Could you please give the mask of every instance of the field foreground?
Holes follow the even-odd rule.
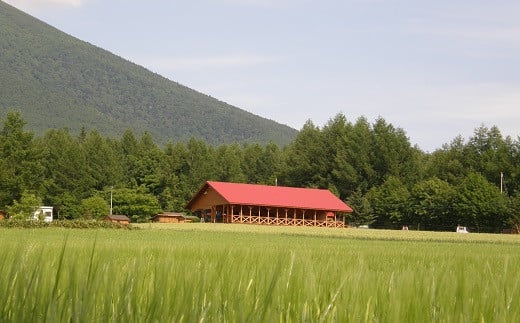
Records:
[[[140,230],[14,229],[0,229],[0,296],[0,321],[100,322],[107,321],[150,322],[224,322],[291,321],[308,322],[404,322],[436,321],[461,322],[520,322],[520,307],[515,306],[520,294],[520,235],[496,235],[363,230],[355,229],[297,228],[212,224],[144,225]]]

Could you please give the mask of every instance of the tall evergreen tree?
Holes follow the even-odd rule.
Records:
[[[284,185],[299,187],[329,187],[326,180],[327,174],[327,169],[324,160],[331,157],[326,154],[321,134],[320,129],[309,120],[305,124],[293,142],[287,147],[285,158],[284,172],[281,177]]]
[[[186,145],[186,155],[184,161],[186,163],[187,171],[186,177],[183,178],[186,180],[188,190],[192,193],[195,193],[200,186],[207,180],[216,180],[218,176],[216,169],[215,149],[200,139],[191,138]]]
[[[371,138],[371,127],[367,119],[363,117],[360,117],[353,126],[350,135],[351,140],[348,143],[352,156],[351,163],[357,173],[355,186],[356,190],[364,194],[373,186],[377,184],[377,174],[374,169],[374,166],[371,162],[372,151]]]
[[[81,147],[85,154],[88,171],[94,182],[92,187],[96,190],[103,190],[103,188],[111,186],[118,186],[122,185],[124,176],[123,173],[123,166],[118,157],[118,152],[115,148],[115,144],[108,139],[103,137],[96,131],[91,131],[80,140]]]
[[[443,145],[442,149],[437,150],[426,158],[426,176],[430,177],[436,177],[453,185],[457,184],[469,173],[469,168],[465,166],[465,160],[464,156],[465,144],[464,140],[461,136],[457,136],[450,144]]]
[[[490,182],[500,186],[501,174],[514,174],[513,157],[513,143],[510,137],[504,139],[499,129],[495,126],[488,128],[484,126],[480,126],[479,128],[475,129],[474,134],[469,140],[465,148],[465,157],[466,167],[476,172],[480,173]],[[509,189],[511,194],[516,186],[510,183],[505,189]]]
[[[266,184],[274,184],[281,173],[281,167],[282,153],[279,147],[275,143],[270,143],[263,147],[257,143],[252,144],[244,144],[242,148],[243,156],[242,168],[247,182],[251,183]]]
[[[329,121],[322,130],[323,145],[325,152],[322,163],[325,164],[323,168],[327,175],[323,175],[329,183],[329,188],[332,184],[338,192],[341,198],[346,198],[350,193],[356,189],[356,184],[358,181],[358,174],[353,164],[354,155],[352,149],[352,140],[351,136],[352,130],[352,125],[346,119],[344,115],[339,114],[334,118]]]
[[[26,123],[22,118],[20,114],[16,112],[11,112],[7,114],[0,132],[0,208],[10,205],[16,200],[20,199],[24,191],[33,192],[36,196],[41,193],[44,181],[44,168],[43,161],[46,157],[45,150],[40,149],[34,142],[33,138],[33,134],[24,130]]]
[[[95,180],[88,165],[85,152],[79,144],[77,140],[71,135],[67,129],[61,129],[57,130],[49,130],[39,142],[43,149],[47,151],[47,156],[44,160],[46,182],[45,189],[46,189],[44,202],[53,205],[57,210],[59,217],[78,217],[82,214],[79,205],[81,200],[88,197],[94,192],[95,186]]]
[[[419,166],[421,154],[419,150],[411,145],[408,138],[403,130],[387,123],[383,118],[378,118],[373,126],[371,146],[372,147],[371,162],[376,175],[376,185],[379,185],[385,181],[388,176],[394,176],[399,178],[409,186],[421,179],[422,175],[420,166]]]
[[[243,182],[246,180],[246,176],[243,174],[241,166],[243,158],[242,151],[236,143],[231,145],[222,145],[217,148],[216,151],[215,161],[217,180],[221,181],[232,182]]]
[[[164,150],[164,158],[161,171],[161,177],[164,184],[164,188],[162,192],[158,197],[161,206],[164,210],[177,211],[182,211],[184,206],[189,198],[190,194],[187,188],[185,179],[188,173],[188,170],[185,161],[187,153],[186,149],[183,143],[174,144],[170,142],[166,146]]]

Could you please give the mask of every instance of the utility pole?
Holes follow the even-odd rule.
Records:
[[[500,175],[500,192],[503,193],[503,172],[501,172]]]
[[[113,186],[111,186],[110,195],[110,216],[114,215],[112,214],[113,212],[113,195],[112,190],[113,192]]]

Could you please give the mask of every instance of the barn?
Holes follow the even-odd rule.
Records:
[[[353,210],[328,190],[322,189],[301,188],[278,186],[206,181],[188,203],[185,208],[193,212],[200,212],[201,216],[205,221],[214,222],[272,225],[305,226],[330,227],[344,227],[343,215]]]

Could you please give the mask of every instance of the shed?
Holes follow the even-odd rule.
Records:
[[[328,190],[324,189],[301,188],[263,185],[208,181],[202,185],[199,190],[186,205],[186,209],[196,212],[200,212],[202,220],[213,222],[259,224],[274,225],[340,227],[344,227],[344,223],[341,219],[344,214],[352,212],[351,208]]]
[[[165,223],[182,223],[186,222],[186,219],[184,214],[183,213],[171,212],[166,212],[155,215],[151,220],[154,222]]]
[[[2,220],[6,218],[7,216],[5,211],[4,210],[0,210],[0,220]]]
[[[112,223],[128,224],[130,223],[130,219],[125,215],[108,215],[106,216],[105,217],[105,221],[114,222]]]

